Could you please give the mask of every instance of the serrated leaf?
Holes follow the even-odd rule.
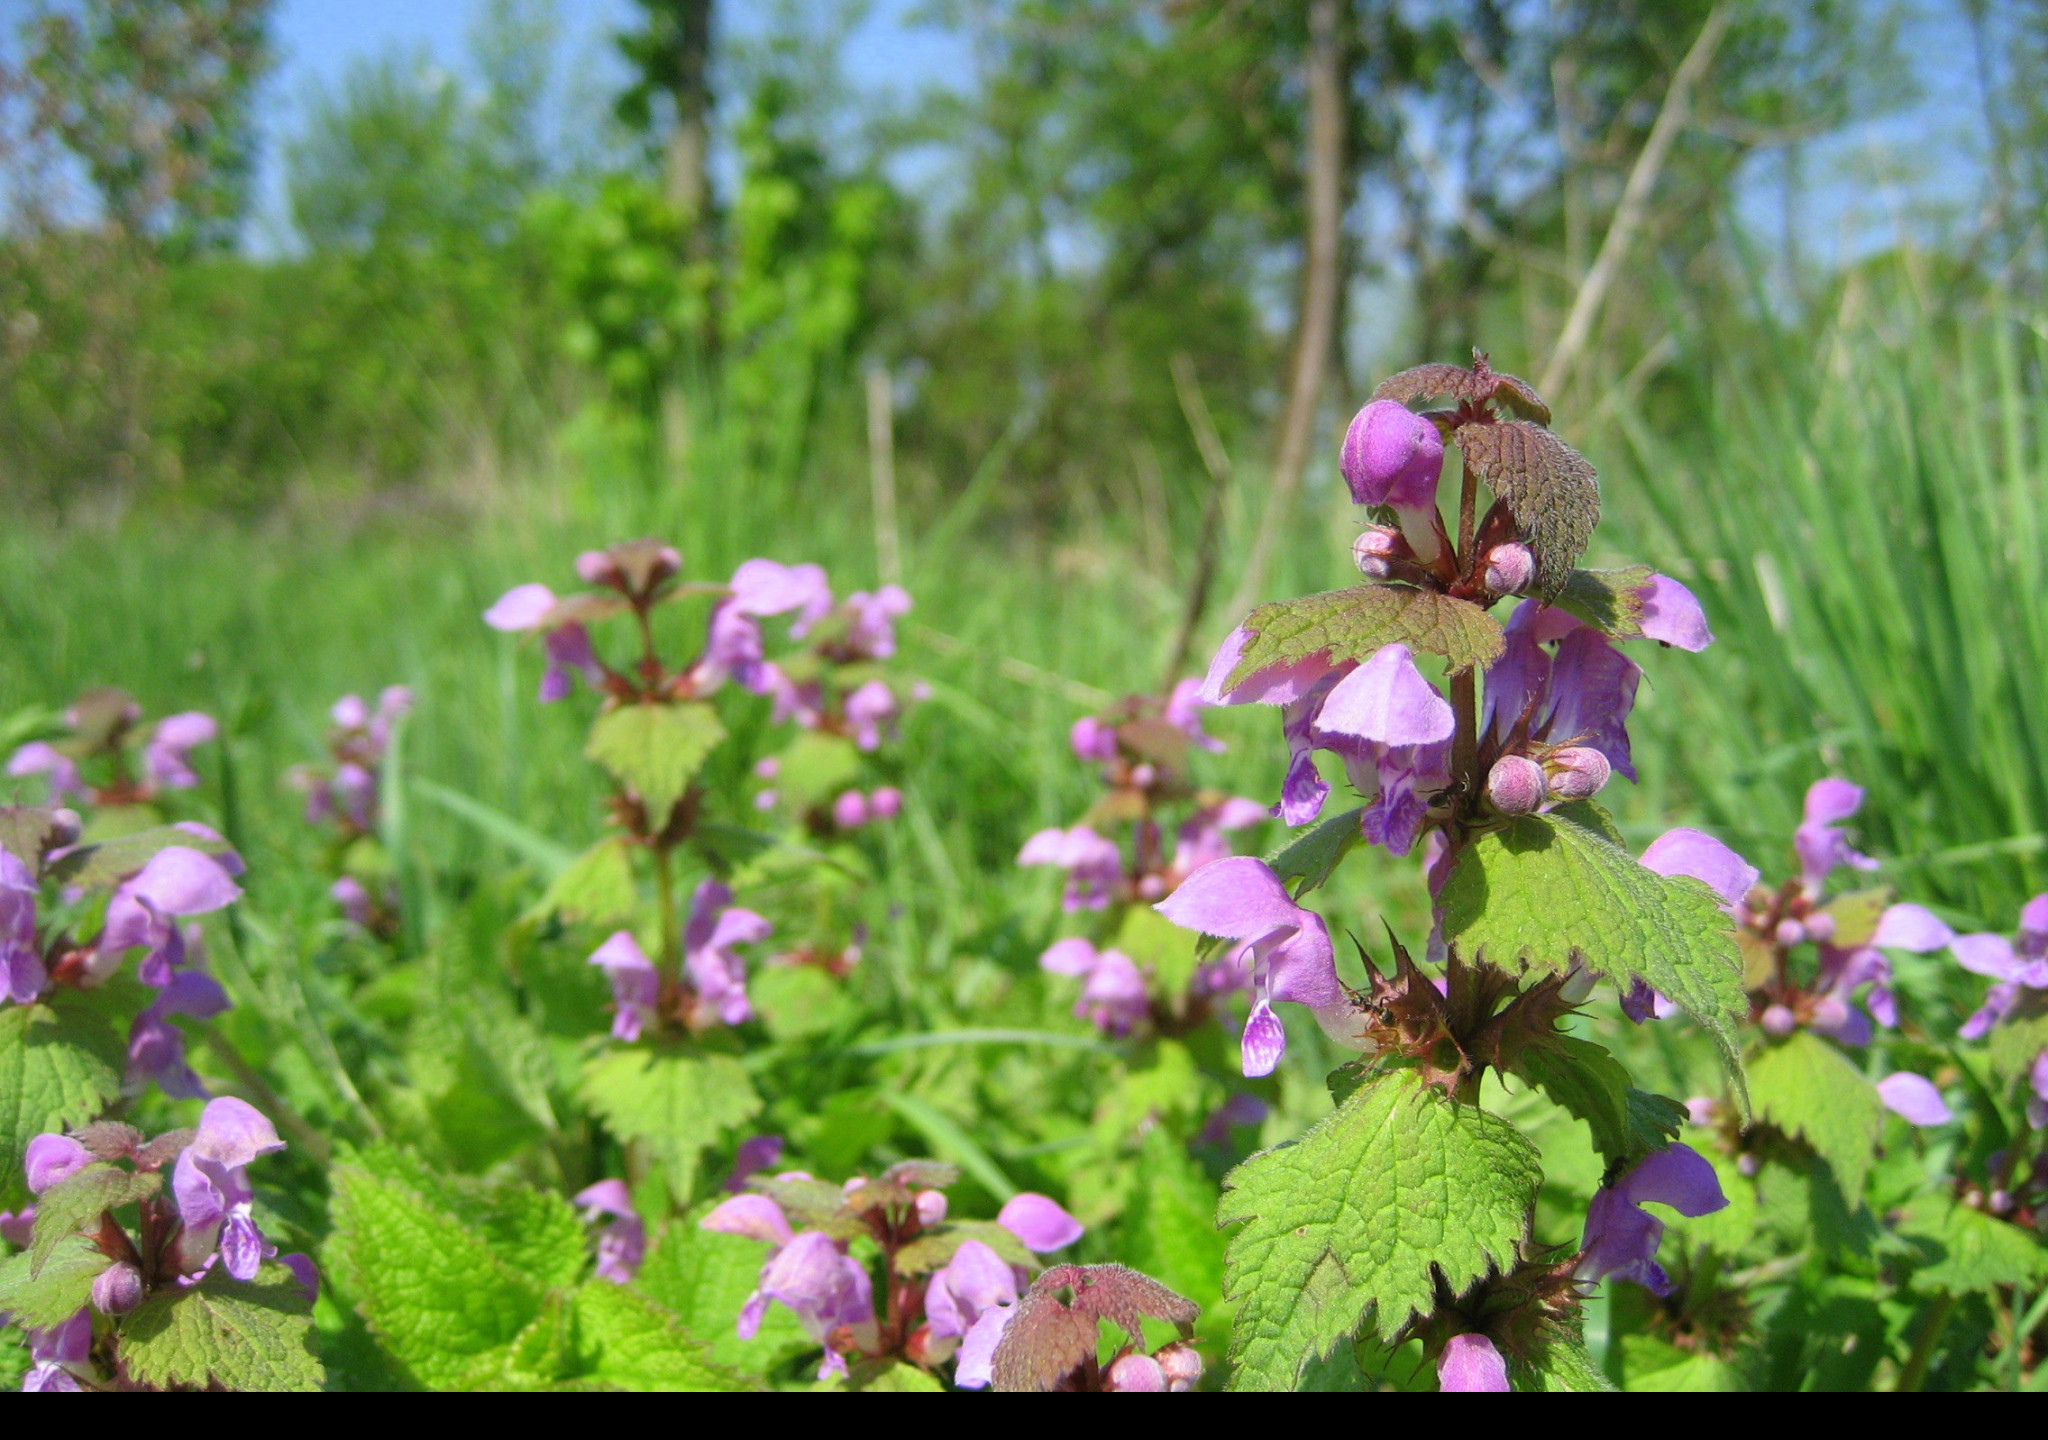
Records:
[[[0,806],[0,847],[16,856],[34,876],[40,869],[42,856],[57,828],[53,809],[49,807],[21,806]]]
[[[1669,1144],[1686,1120],[1686,1109],[1676,1101],[1632,1088],[1627,1070],[1602,1046],[1561,1033],[1540,1044],[1520,1048],[1513,1070],[1587,1125],[1596,1149],[1613,1165],[1625,1165]]]
[[[126,1047],[105,1019],[68,996],[59,1005],[0,1006],[0,1208],[15,1208],[28,1196],[22,1166],[27,1144],[39,1134],[66,1131],[94,1119],[120,1095]]]
[[[1987,1052],[1994,1074],[2008,1084],[2027,1074],[2040,1054],[2048,1048],[2048,993],[2023,990],[2014,1010],[1993,1029],[1988,1037]]]
[[[1583,1341],[1573,1336],[1561,1335],[1548,1338],[1529,1355],[1510,1355],[1508,1364],[1511,1389],[1517,1392],[1542,1393],[1601,1393],[1614,1391],[1615,1387],[1586,1351]]]
[[[1873,940],[1884,912],[1890,905],[1894,892],[1890,886],[1879,886],[1838,896],[1819,912],[1828,916],[1834,923],[1835,931],[1829,942],[1837,948],[1847,950],[1863,947]]]
[[[1265,857],[1265,862],[1293,892],[1297,900],[1326,883],[1346,854],[1362,840],[1362,806],[1340,814],[1324,818],[1309,830],[1297,835]]]
[[[618,1047],[601,1054],[587,1070],[582,1094],[618,1139],[643,1142],[667,1168],[672,1193],[680,1197],[690,1195],[700,1153],[757,1114],[763,1105],[744,1068],[729,1055],[703,1055],[661,1047]]]
[[[691,1333],[681,1318],[645,1296],[607,1281],[593,1279],[574,1292],[575,1316],[590,1376],[609,1388],[631,1391],[733,1392],[763,1388],[732,1368],[716,1362],[708,1345]]]
[[[79,1235],[63,1237],[38,1271],[34,1269],[31,1253],[25,1250],[0,1262],[0,1313],[29,1328],[45,1329],[60,1325],[88,1303],[92,1282],[113,1262],[92,1243]]]
[[[852,740],[844,736],[809,730],[800,732],[778,758],[773,785],[779,796],[799,811],[830,802],[859,776],[861,765],[860,754]]]
[[[1541,425],[1526,419],[1463,425],[1453,434],[1466,463],[1508,507],[1538,562],[1538,585],[1548,595],[1558,595],[1587,546],[1600,517],[1599,489],[1595,469],[1578,453]]]
[[[153,1196],[161,1188],[162,1176],[154,1173],[137,1173],[103,1162],[93,1162],[37,1197],[32,1242],[29,1251],[32,1273],[39,1273],[62,1241],[81,1232],[98,1231],[101,1213]]]
[[[928,1273],[948,1263],[962,1244],[969,1240],[979,1241],[993,1250],[1007,1263],[1030,1270],[1038,1269],[1041,1263],[1012,1232],[992,1221],[960,1221],[946,1224],[920,1235],[897,1252],[897,1270],[900,1275],[909,1276]]]
[[[1654,1335],[1632,1334],[1619,1337],[1624,1388],[1631,1393],[1724,1393],[1748,1390],[1739,1373],[1728,1362],[1713,1354],[1681,1351]]]
[[[1330,664],[1366,660],[1385,646],[1396,642],[1445,658],[1452,673],[1491,665],[1504,648],[1504,634],[1498,622],[1477,605],[1439,593],[1395,585],[1370,584],[1258,606],[1242,624],[1246,636],[1238,662],[1222,687],[1228,692],[1260,672],[1321,656]]]
[[[674,1315],[691,1334],[707,1343],[713,1361],[727,1370],[751,1374],[763,1373],[781,1354],[810,1345],[791,1310],[777,1304],[769,1307],[754,1338],[741,1340],[736,1331],[736,1321],[749,1296],[758,1288],[760,1271],[770,1252],[767,1247],[745,1237],[702,1230],[698,1223],[712,1206],[707,1203],[657,1232],[632,1287]]]
[[[1473,1105],[1455,1104],[1407,1070],[1386,1073],[1297,1141],[1254,1156],[1226,1175],[1217,1223],[1246,1225],[1228,1244],[1224,1292],[1239,1307],[1232,1337],[1233,1389],[1292,1389],[1309,1358],[1327,1355],[1370,1323],[1389,1340],[1415,1315],[1433,1308],[1438,1273],[1453,1292],[1514,1263],[1542,1177],[1536,1148],[1511,1125]]]
[[[1162,1125],[1147,1132],[1138,1154],[1142,1183],[1133,1188],[1133,1202],[1120,1221],[1124,1242],[1116,1253],[1134,1268],[1155,1277],[1212,1316],[1221,1302],[1225,1239],[1214,1223],[1219,1187],[1188,1154],[1184,1142]]]
[[[252,1282],[236,1282],[218,1265],[196,1286],[159,1290],[122,1322],[121,1357],[131,1377],[156,1387],[222,1388],[233,1391],[309,1392],[321,1389],[326,1374],[313,1349],[312,1305],[294,1277],[283,1266],[270,1264]]]
[[[1445,938],[1467,956],[1500,966],[1562,973],[1578,960],[1625,991],[1638,978],[1686,1009],[1714,1040],[1742,1102],[1738,1028],[1748,1011],[1734,927],[1705,883],[1686,877],[1664,877],[1648,869],[1599,831],[1606,818],[1594,807],[1565,806],[1547,814],[1522,816],[1466,846],[1441,893]]]
[[[1370,397],[1371,401],[1391,400],[1406,404],[1439,396],[1450,396],[1462,401],[1482,399],[1478,378],[1468,368],[1446,363],[1432,363],[1406,369],[1380,382]]]
[[[600,715],[593,726],[584,752],[642,800],[650,829],[660,829],[703,761],[727,734],[710,705],[693,702],[680,704],[628,704]]]
[[[362,1165],[349,1162],[334,1171],[334,1234],[327,1252],[351,1298],[386,1352],[408,1377],[426,1389],[460,1388],[487,1353],[511,1345],[541,1311],[546,1286],[504,1262],[491,1240],[452,1213],[448,1194],[436,1185],[419,1186],[374,1174]]]
[[[111,887],[143,868],[158,852],[177,845],[212,856],[227,854],[233,849],[227,842],[198,835],[167,825],[159,825],[115,838],[75,847],[51,865],[48,876],[62,884],[88,890]]]
[[[1550,602],[1613,639],[1642,638],[1641,621],[1644,606],[1640,592],[1655,576],[1647,565],[1610,570],[1573,570]]]
[[[1750,1054],[1747,1065],[1752,1101],[1757,1118],[1805,1142],[1831,1167],[1851,1205],[1859,1200],[1882,1133],[1885,1109],[1876,1089],[1832,1044],[1804,1030],[1779,1043],[1763,1045]]]
[[[1991,1291],[2002,1285],[2027,1285],[2048,1277],[2048,1245],[2022,1227],[1943,1197],[1924,1196],[1910,1207],[1900,1232],[1924,1260],[1913,1276],[1913,1287],[1924,1292],[1943,1291],[1958,1295]]]
[[[600,842],[576,858],[553,879],[531,913],[537,918],[558,914],[567,921],[600,924],[629,921],[637,910],[639,899],[627,841],[614,836]]]

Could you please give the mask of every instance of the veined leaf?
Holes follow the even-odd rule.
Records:
[[[582,1094],[620,1140],[643,1142],[666,1165],[672,1193],[680,1198],[690,1195],[701,1151],[760,1112],[762,1102],[741,1064],[730,1056],[694,1054],[670,1047],[611,1047],[593,1061],[585,1076]]]
[[[74,991],[58,1004],[0,1005],[0,1206],[15,1208],[27,1197],[22,1166],[27,1144],[39,1134],[66,1131],[96,1118],[120,1093],[125,1046],[104,1018],[75,1000]]]
[[[62,1324],[88,1303],[93,1282],[112,1262],[94,1243],[78,1235],[65,1236],[38,1269],[30,1252],[25,1250],[0,1262],[0,1312],[27,1328],[46,1329]]]
[[[294,1276],[281,1265],[269,1264],[250,1282],[235,1281],[218,1265],[196,1287],[161,1289],[123,1322],[120,1354],[131,1376],[147,1384],[201,1389],[216,1385],[231,1391],[319,1391],[326,1375],[312,1348],[312,1304]]]
[[[701,764],[726,733],[711,706],[693,702],[680,704],[629,704],[601,714],[593,725],[585,753],[641,799],[650,828],[657,829],[666,824],[670,812]]]
[[[1446,658],[1453,673],[1490,665],[1503,649],[1504,637],[1499,623],[1475,604],[1433,592],[1395,585],[1371,584],[1261,605],[1242,624],[1247,636],[1238,662],[1223,687],[1229,691],[1259,672],[1321,655],[1331,664],[1368,659],[1386,645],[1398,642]]]
[[[1959,1295],[1991,1291],[2002,1285],[2027,1285],[2048,1277],[2048,1250],[2035,1235],[2008,1221],[1951,1201],[1947,1196],[1923,1196],[1910,1207],[1900,1233],[1921,1253],[1924,1262],[1913,1276],[1912,1285],[1923,1292],[1940,1290]]]
[[[1525,534],[1538,563],[1538,583],[1547,596],[1560,593],[1588,543],[1600,517],[1600,495],[1595,469],[1578,453],[1541,425],[1525,419],[1462,425],[1453,435],[1465,462],[1506,505]]]
[[[1362,840],[1362,806],[1340,814],[1324,818],[1310,829],[1297,835],[1265,857],[1265,863],[1276,872],[1283,884],[1294,886],[1293,893],[1297,899],[1325,884],[1345,855]]]
[[[1544,1090],[1551,1099],[1588,1125],[1595,1148],[1612,1164],[1625,1165],[1672,1142],[1686,1118],[1685,1108],[1675,1100],[1634,1089],[1627,1071],[1603,1046],[1561,1033],[1544,1044],[1521,1047],[1516,1057],[1515,1072]]]
[[[1800,1030],[1781,1043],[1763,1045],[1749,1055],[1747,1067],[1756,1117],[1807,1143],[1832,1168],[1844,1196],[1853,1204],[1859,1199],[1882,1133],[1885,1109],[1876,1089],[1830,1042]]]

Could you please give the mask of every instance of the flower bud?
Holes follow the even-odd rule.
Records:
[[[902,792],[897,787],[883,787],[876,790],[870,797],[870,809],[872,818],[879,821],[893,819],[902,811]]]
[[[1121,1357],[1111,1365],[1107,1373],[1104,1389],[1111,1392],[1164,1392],[1167,1388],[1167,1381],[1162,1367],[1151,1357],[1135,1353]]]
[[[59,848],[69,846],[77,842],[82,832],[82,819],[76,811],[69,808],[58,808],[52,812],[50,819],[51,829],[47,843],[49,848]]]
[[[1134,767],[1130,776],[1131,783],[1139,789],[1149,788],[1157,778],[1157,770],[1153,765],[1146,763]]]
[[[948,1199],[942,1191],[927,1189],[916,1193],[913,1198],[919,1223],[926,1227],[936,1226],[944,1221],[948,1212]]]
[[[868,801],[862,793],[856,790],[848,790],[840,795],[833,804],[832,813],[835,825],[842,830],[851,830],[864,825],[869,818]]]
[[[1747,1178],[1753,1178],[1761,1171],[1761,1158],[1752,1153],[1744,1153],[1738,1158],[1736,1166],[1738,1173]]]
[[[1384,579],[1390,574],[1389,561],[1401,556],[1406,548],[1399,531],[1389,527],[1372,527],[1360,534],[1353,546],[1353,557],[1358,569],[1369,578]]]
[[[766,780],[773,780],[778,776],[780,768],[780,758],[775,756],[769,756],[761,759],[754,765],[754,772],[757,777]]]
[[[144,1297],[143,1277],[135,1266],[125,1261],[117,1261],[94,1280],[91,1287],[91,1305],[102,1313],[110,1315],[124,1314],[136,1308]]]
[[[1583,966],[1575,963],[1562,982],[1558,994],[1568,1004],[1579,1005],[1591,996],[1598,978],[1594,973]]]
[[[1806,937],[1818,943],[1826,943],[1832,939],[1836,930],[1836,922],[1833,916],[1824,912],[1815,912],[1805,917],[1803,924]]]
[[[778,792],[772,789],[759,792],[754,799],[754,803],[757,810],[764,811],[772,810],[778,802]]]
[[[1720,1103],[1713,1097],[1698,1096],[1688,1098],[1685,1103],[1688,1115],[1688,1123],[1696,1127],[1713,1127],[1718,1121],[1721,1109]]]
[[[1433,507],[1444,458],[1443,441],[1434,424],[1394,400],[1372,401],[1359,411],[1347,430],[1339,465],[1356,504],[1416,508]]]
[[[1203,1364],[1199,1353],[1193,1346],[1183,1343],[1173,1343],[1154,1353],[1153,1359],[1160,1367],[1166,1379],[1169,1391],[1182,1392],[1192,1389],[1203,1375]]]
[[[1808,937],[1808,930],[1800,921],[1788,917],[1780,921],[1775,930],[1775,939],[1778,944],[1788,949],[1802,944]]]
[[[1993,1214],[2003,1216],[2010,1213],[2014,1205],[2013,1199],[2009,1191],[1999,1189],[1992,1192],[1989,1197],[1989,1208]]]
[[[1577,800],[1591,798],[1609,781],[1611,766],[1606,756],[1596,748],[1575,746],[1562,748],[1552,753],[1545,767],[1549,780],[1550,793],[1559,800]]]
[[[1487,782],[1487,796],[1495,807],[1506,815],[1522,815],[1534,812],[1545,799],[1545,779],[1542,767],[1526,756],[1511,754],[1502,756],[1491,768]]]
[[[1850,1023],[1851,1013],[1847,1002],[1838,996],[1826,996],[1815,1002],[1809,1019],[1813,1027],[1824,1032],[1838,1030]]]
[[[1760,1019],[1760,1024],[1765,1033],[1775,1039],[1788,1038],[1796,1028],[1796,1019],[1789,1008],[1781,1004],[1774,1004],[1766,1008]]]
[[[1141,899],[1148,903],[1152,903],[1164,898],[1166,891],[1165,879],[1156,874],[1147,874],[1139,880],[1136,887]]]
[[[1535,558],[1527,547],[1518,543],[1509,543],[1493,547],[1486,556],[1485,585],[1495,595],[1509,595],[1521,593],[1533,582],[1536,572]]]
[[[1075,722],[1070,731],[1070,746],[1081,761],[1104,763],[1115,760],[1118,753],[1118,739],[1115,727],[1094,716],[1085,716]]]

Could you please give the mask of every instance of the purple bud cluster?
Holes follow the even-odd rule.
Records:
[[[144,727],[141,707],[120,690],[100,689],[83,695],[63,713],[68,733],[53,740],[29,742],[14,750],[4,772],[13,777],[46,776],[50,804],[57,805],[73,802],[98,806],[146,805],[158,802],[170,792],[196,788],[201,781],[191,762],[192,752],[219,739],[219,725],[211,716],[195,711],[176,713]]]
[[[331,861],[335,866],[346,867],[355,859],[352,847],[379,830],[383,762],[397,724],[410,713],[415,700],[408,686],[390,686],[381,691],[374,709],[358,695],[345,695],[331,707],[327,746],[331,756],[327,764],[294,766],[286,781],[305,795],[305,820],[310,825],[332,829]],[[387,938],[396,933],[397,886],[372,874],[358,874],[344,868],[328,891],[350,923]]]
[[[611,1035],[624,1043],[636,1042],[648,1026],[668,1026],[696,1035],[717,1025],[741,1025],[755,1013],[746,990],[746,963],[735,947],[762,941],[772,933],[772,925],[759,914],[733,905],[731,889],[716,879],[706,879],[694,891],[683,936],[681,967],[668,974],[655,964],[629,930],[612,933],[588,959],[605,971],[613,990],[615,1015]]]

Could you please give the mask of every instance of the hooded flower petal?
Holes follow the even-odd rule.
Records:
[[[1953,1118],[1939,1091],[1929,1080],[1915,1073],[1901,1071],[1888,1076],[1877,1084],[1878,1094],[1887,1107],[1915,1126],[1928,1127],[1946,1124]]]
[[[1015,1311],[1015,1305],[998,1305],[985,1310],[970,1327],[962,1341],[957,1355],[954,1382],[959,1388],[978,1389],[992,1384],[992,1365],[995,1352]]]
[[[1665,832],[1644,851],[1640,864],[1664,876],[1688,876],[1703,881],[1720,897],[1724,909],[1732,911],[1757,882],[1761,873],[1722,842],[1699,830],[1680,828]]]
[[[1382,400],[1369,403],[1357,413],[1347,430],[1340,457],[1340,467],[1355,503],[1415,508],[1433,504],[1444,460],[1443,440],[1435,425],[1396,401]]]
[[[1276,873],[1256,857],[1242,856],[1222,859],[1196,872],[1171,895],[1154,907],[1174,924],[1205,934],[1240,940],[1259,940],[1277,931],[1299,929],[1306,913],[1294,903]]]
[[[1447,1344],[1438,1361],[1438,1376],[1441,1392],[1507,1393],[1509,1389],[1505,1361],[1488,1337],[1473,1332],[1454,1336]]]
[[[1166,723],[1182,731],[1193,745],[1213,753],[1221,753],[1227,748],[1224,743],[1207,735],[1202,725],[1199,712],[1204,704],[1201,694],[1203,681],[1189,678],[1176,683],[1163,709],[1162,717]]]
[[[492,628],[506,632],[516,632],[536,629],[544,617],[555,608],[558,599],[546,585],[534,583],[516,587],[502,596],[483,616],[485,623]]]
[[[1594,1281],[1612,1276],[1632,1280],[1661,1295],[1669,1292],[1669,1279],[1655,1260],[1664,1227],[1662,1222],[1639,1207],[1646,1202],[1668,1204],[1684,1215],[1697,1217],[1721,1209],[1727,1204],[1712,1166],[1688,1146],[1674,1144],[1642,1160],[1612,1185],[1601,1188],[1589,1206],[1579,1276]]]
[[[813,625],[831,611],[833,602],[826,573],[821,566],[811,563],[787,566],[765,558],[742,562],[731,579],[732,596],[742,611],[761,618],[796,611],[797,615],[791,626],[791,637],[800,638]]]
[[[1876,862],[1852,849],[1834,825],[1856,814],[1864,797],[1863,788],[1837,778],[1824,778],[1810,787],[1805,798],[1803,822],[1795,832],[1794,846],[1801,860],[1803,881],[1810,893],[1818,894],[1830,872],[1843,865],[1864,870],[1875,869]]]
[[[740,1235],[776,1246],[787,1245],[793,1237],[793,1231],[781,1207],[768,1196],[748,1193],[734,1196],[722,1202],[706,1215],[700,1223],[701,1228],[721,1233]]]
[[[1928,953],[1946,947],[1956,938],[1953,931],[1924,907],[1908,903],[1890,905],[1882,914],[1870,944],[1882,948],[1901,949],[1917,953]]]
[[[60,801],[70,795],[86,794],[76,762],[48,743],[38,741],[22,745],[10,757],[6,770],[7,775],[18,777],[35,774],[48,774],[50,795],[53,802]]]
[[[982,1313],[993,1306],[1014,1304],[1019,1297],[1012,1268],[985,1243],[972,1239],[964,1241],[946,1265],[932,1275],[926,1289],[926,1311],[935,1338],[963,1337]]]
[[[1062,1248],[1080,1238],[1084,1230],[1079,1221],[1048,1197],[1030,1192],[1023,1192],[1011,1198],[998,1213],[997,1223],[1010,1231],[1028,1248],[1038,1253]]]
[[[1093,944],[1084,937],[1066,937],[1056,942],[1040,956],[1041,968],[1051,973],[1070,976],[1082,976],[1091,973],[1097,962],[1098,952]]]
[[[30,1004],[40,995],[48,979],[38,942],[37,925],[38,888],[33,872],[10,851],[0,850],[0,996],[19,1004]]]
[[[203,1111],[188,1152],[231,1169],[240,1169],[261,1156],[283,1150],[286,1146],[269,1120],[247,1102],[234,1097],[220,1097],[210,1102]]]
[[[1213,659],[1198,695],[1201,700],[1209,705],[1233,705],[1253,703],[1283,705],[1299,699],[1333,670],[1348,673],[1355,662],[1333,665],[1321,654],[1267,667],[1248,676],[1236,686],[1226,691],[1223,684],[1239,664],[1244,648],[1252,636],[1242,626],[1227,637]]]
[[[659,977],[655,968],[629,931],[620,930],[608,937],[590,957],[589,963],[603,967],[612,985],[615,1011],[612,1035],[629,1044],[638,1039],[646,1019],[653,1013],[659,997]]]
[[[1408,647],[1397,643],[1382,647],[1364,664],[1338,682],[1325,699],[1313,730],[1319,744],[1326,736],[1369,741],[1388,746],[1427,745],[1450,738],[1455,724],[1451,706],[1420,672]]]
[[[1641,606],[1640,626],[1643,637],[1695,653],[1703,650],[1714,640],[1700,604],[1685,586],[1666,576],[1654,575],[1648,583],[1634,593]]]
[[[93,1161],[93,1156],[77,1141],[65,1134],[47,1133],[37,1136],[29,1142],[24,1155],[24,1168],[27,1184],[32,1193],[38,1194],[68,1179]]]

